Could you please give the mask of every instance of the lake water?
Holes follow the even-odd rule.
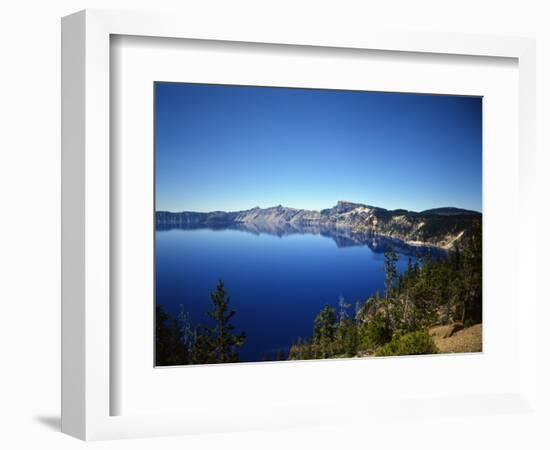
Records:
[[[156,302],[174,317],[183,309],[188,313],[192,324],[210,324],[206,311],[211,307],[210,293],[214,291],[218,280],[222,278],[230,298],[230,306],[237,311],[233,320],[237,332],[246,331],[246,344],[238,350],[241,361],[260,361],[266,358],[273,359],[279,349],[286,353],[299,336],[305,338],[311,338],[314,318],[325,304],[338,308],[339,296],[352,304],[349,312],[353,312],[357,300],[363,301],[378,290],[382,293],[384,284],[383,253],[389,244],[400,256],[398,263],[399,272],[406,269],[408,258],[406,254],[415,255],[418,250],[379,238],[370,238],[359,241],[341,234],[337,236],[328,232],[298,233],[286,230],[198,229],[156,230]]]

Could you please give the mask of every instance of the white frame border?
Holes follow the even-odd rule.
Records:
[[[212,424],[191,415],[129,416],[110,416],[109,335],[110,261],[109,114],[110,104],[109,81],[110,36],[114,34],[279,44],[479,56],[518,58],[519,82],[520,207],[522,244],[518,260],[536,261],[535,182],[536,132],[535,39],[436,33],[412,33],[378,30],[339,29],[337,34],[328,30],[320,34],[299,28],[280,28],[268,22],[246,22],[236,27],[230,22],[214,19],[205,23],[188,16],[85,10],[62,19],[62,343],[62,432],[87,440],[154,436],[215,431],[228,431],[341,421],[374,413],[359,405],[346,405],[330,413],[309,411],[308,420],[304,411],[273,411],[273,415],[256,417],[236,427],[234,423]],[[536,390],[536,292],[534,285],[525,289],[518,321],[532,325],[520,327],[521,362],[521,393],[484,400],[486,413],[496,413],[513,405],[520,411],[535,408]],[[377,405],[377,414],[388,415],[389,405]],[[528,270],[525,265],[520,265],[520,271]]]

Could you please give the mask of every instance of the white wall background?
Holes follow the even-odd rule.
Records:
[[[453,31],[538,37],[539,232],[542,236],[549,221],[550,115],[550,10],[546,0],[462,0],[458,2],[441,0],[348,1],[250,0],[193,1],[179,0],[70,0],[10,0],[0,6],[0,208],[0,449],[45,448],[69,449],[92,445],[96,448],[208,448],[268,449],[310,447],[323,448],[417,448],[527,448],[550,448],[550,438],[547,432],[550,416],[513,416],[444,419],[422,422],[411,418],[400,425],[357,428],[301,429],[132,441],[105,442],[86,444],[59,433],[60,261],[60,17],[83,8],[127,9],[148,11],[171,10],[207,18],[212,14],[225,16],[230,21],[246,15],[248,21],[264,15],[284,27],[287,21],[314,28],[332,28],[347,23],[368,27],[370,23],[387,22],[390,28],[433,31]],[[542,302],[539,314],[541,397],[549,407],[550,354],[547,305]],[[550,246],[541,237],[537,269],[541,280],[546,279],[545,260]]]

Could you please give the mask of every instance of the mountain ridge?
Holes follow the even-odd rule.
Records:
[[[400,240],[411,245],[427,245],[447,249],[459,244],[471,233],[476,226],[481,226],[482,213],[453,207],[441,207],[418,212],[401,209],[392,210],[360,203],[356,203],[342,200],[332,207],[318,211],[286,207],[281,205],[265,208],[258,207],[239,211],[223,211],[201,212],[186,211],[178,212],[156,211],[156,225],[163,227],[219,227],[241,225],[245,226],[258,223],[276,226],[291,226],[296,228],[341,229],[355,235],[378,235]]]

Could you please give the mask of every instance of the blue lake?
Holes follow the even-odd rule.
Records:
[[[326,303],[337,308],[340,296],[352,305],[350,312],[354,311],[355,301],[363,301],[378,290],[382,292],[384,283],[383,252],[390,244],[400,256],[398,263],[399,272],[406,269],[409,255],[414,262],[418,250],[379,238],[372,238],[359,242],[343,235],[338,236],[316,233],[263,232],[233,229],[178,229],[156,230],[156,302],[174,317],[183,310],[189,314],[191,324],[211,324],[206,312],[211,308],[210,293],[214,290],[219,279],[223,280],[230,299],[230,306],[237,311],[233,320],[237,332],[246,331],[246,344],[238,350],[241,361],[260,361],[265,358],[273,359],[278,350],[286,352],[298,337],[311,338],[314,317]]]

